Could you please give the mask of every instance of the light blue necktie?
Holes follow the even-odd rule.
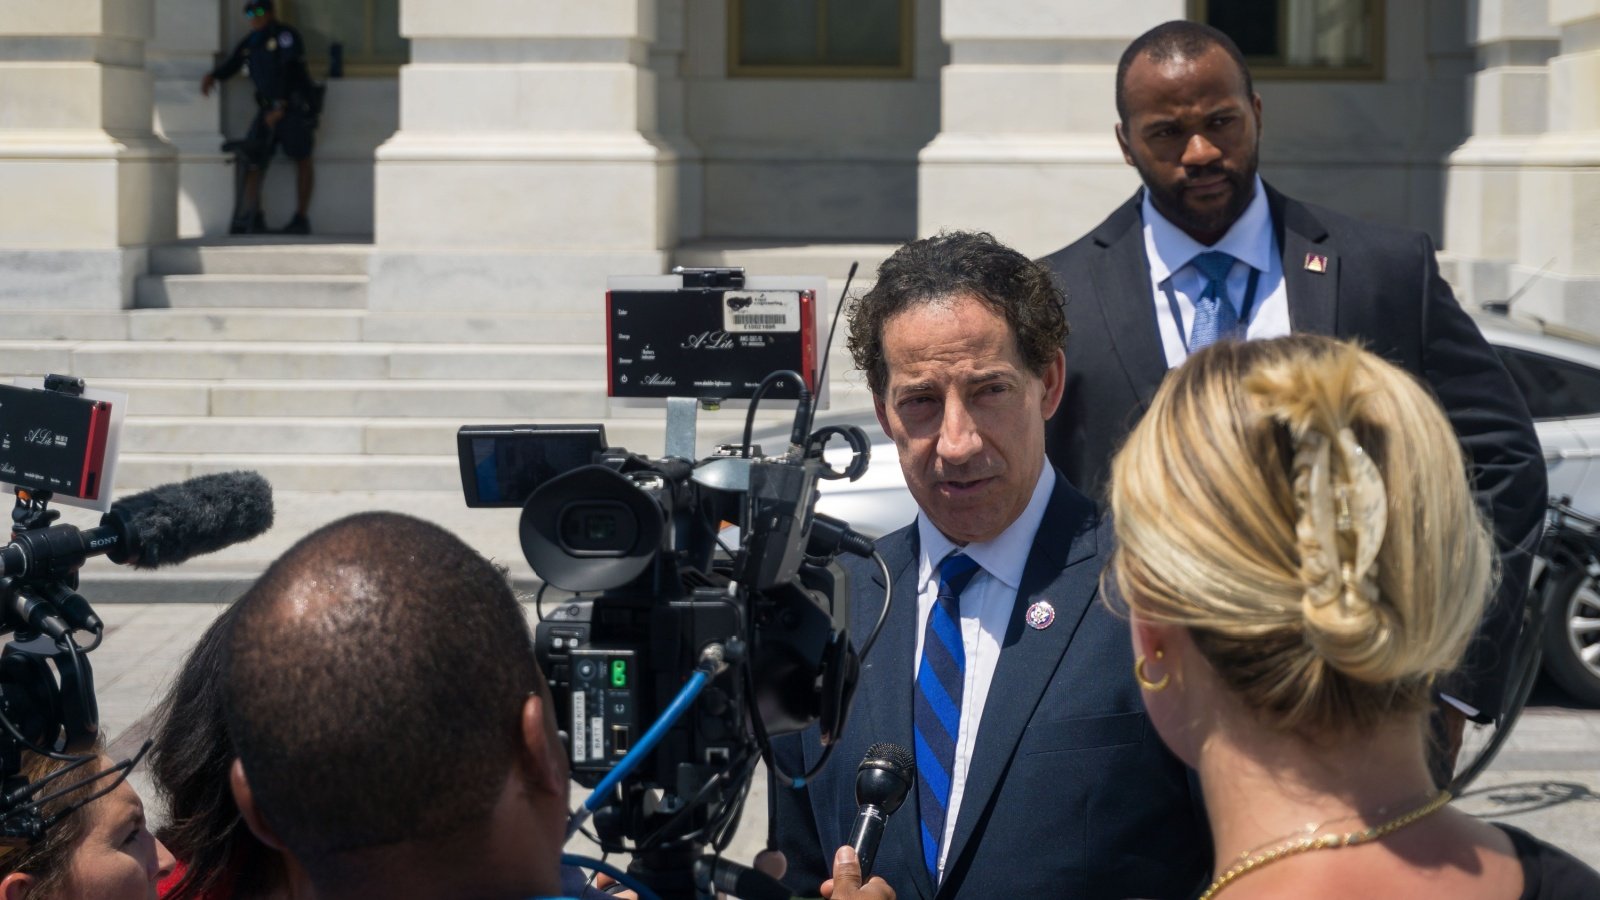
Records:
[[[1187,350],[1192,353],[1230,335],[1239,325],[1237,310],[1228,297],[1226,279],[1236,260],[1232,255],[1219,251],[1207,251],[1192,258],[1191,263],[1206,279],[1206,285],[1195,303],[1195,311]]]
[[[940,849],[949,810],[955,751],[959,733],[965,666],[959,599],[961,592],[980,570],[978,563],[958,551],[940,562],[937,598],[927,620],[913,703],[914,740],[924,859],[931,880],[937,886]]]

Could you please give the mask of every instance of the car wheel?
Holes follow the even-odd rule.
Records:
[[[1591,559],[1588,566],[1573,566],[1555,586],[1543,627],[1542,646],[1545,671],[1563,688],[1583,704],[1600,708],[1600,580],[1600,565]]]

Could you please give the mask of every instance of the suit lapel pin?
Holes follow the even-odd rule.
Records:
[[[1054,621],[1056,614],[1054,608],[1049,602],[1041,600],[1031,604],[1026,611],[1025,620],[1030,627],[1036,630],[1042,630],[1049,627]]]
[[[1306,253],[1304,261],[1304,266],[1305,270],[1318,274],[1322,274],[1326,272],[1328,259],[1325,255]]]

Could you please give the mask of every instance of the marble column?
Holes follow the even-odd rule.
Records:
[[[1522,231],[1519,196],[1523,158],[1547,126],[1549,60],[1558,50],[1558,29],[1548,21],[1548,0],[1478,0],[1475,17],[1467,22],[1477,68],[1471,79],[1470,136],[1450,155],[1446,180],[1445,225],[1443,261],[1462,303],[1474,306],[1485,301],[1506,299],[1514,289],[1508,279],[1510,266],[1518,260]]]
[[[951,57],[942,74],[941,131],[919,155],[918,233],[926,236],[943,228],[982,228],[1033,256],[1053,251],[1092,227],[1138,187],[1137,173],[1123,161],[1113,135],[1115,66],[1130,40],[1162,21],[1186,17],[1185,0],[1127,0],[1114,4],[1059,2],[1055,0],[943,0],[942,29]]]
[[[656,89],[649,58],[656,31],[656,0],[526,0],[512,11],[503,0],[401,0],[401,30],[411,41],[411,61],[400,74],[400,129],[377,151],[375,241],[369,304],[375,309],[542,310],[599,302],[607,274],[659,274],[675,241],[679,156],[656,135]]]
[[[1519,205],[1522,235],[1511,277],[1514,284],[1529,283],[1516,309],[1600,337],[1600,0],[1548,0],[1551,23],[1559,28],[1559,53],[1549,62],[1548,128],[1526,152],[1520,183]]]
[[[177,226],[179,238],[228,233],[233,202],[234,174],[227,155],[220,150],[224,138],[220,125],[221,85],[208,97],[202,97],[199,87],[203,76],[214,68],[221,45],[222,9],[217,0],[155,0],[155,35],[148,45],[146,66],[154,81],[155,131],[176,148],[178,196]],[[228,3],[228,12],[236,12],[238,6]]]
[[[176,213],[173,149],[152,132],[152,85],[145,66],[145,47],[153,25],[151,0],[5,0],[0,11],[0,199],[0,307],[63,308],[120,308],[131,304],[133,281],[146,270],[146,246],[174,237]]]

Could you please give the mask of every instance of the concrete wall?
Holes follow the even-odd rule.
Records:
[[[917,153],[938,131],[939,76],[948,55],[939,35],[940,0],[915,0],[912,78],[789,78],[728,76],[728,0],[687,0],[683,81],[687,138],[700,150],[704,170],[703,235],[713,240],[905,240],[917,232]]]
[[[173,149],[152,133],[152,80],[145,66],[145,44],[151,35],[153,18],[150,0],[11,0],[0,5],[0,232],[0,306],[117,308],[131,303],[133,280],[145,270],[144,247],[174,236],[176,213]]]
[[[1385,5],[1384,77],[1381,81],[1263,80],[1256,85],[1263,100],[1262,174],[1287,193],[1365,219],[1425,230],[1438,242],[1443,238],[1445,169],[1449,155],[1467,137],[1469,101],[1468,80],[1474,67],[1463,4],[1449,0],[1389,0]]]

